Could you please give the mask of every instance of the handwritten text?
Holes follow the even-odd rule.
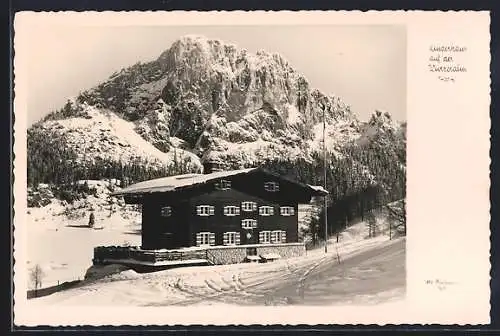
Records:
[[[428,60],[428,70],[432,73],[436,73],[438,79],[445,82],[455,82],[457,74],[467,72],[467,67],[460,63],[460,56],[467,51],[467,47],[454,45],[432,45],[428,48],[431,53]]]
[[[437,287],[440,291],[446,290],[449,286],[456,284],[457,283],[449,281],[438,279],[433,279],[431,280],[425,280],[425,284]]]

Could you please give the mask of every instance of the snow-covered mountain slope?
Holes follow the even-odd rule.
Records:
[[[155,60],[146,64],[139,63],[115,73],[100,85],[83,92],[59,111],[51,114],[29,130],[28,145],[41,140],[47,146],[56,146],[49,139],[62,139],[61,147],[75,154],[79,163],[105,158],[126,163],[138,162],[142,165],[171,165],[173,161],[183,163],[187,171],[197,171],[203,161],[217,160],[226,163],[227,167],[235,169],[257,165],[263,161],[281,158],[310,160],[313,154],[323,149],[323,119],[326,125],[326,145],[329,152],[341,158],[342,149],[353,144],[361,145],[371,141],[386,141],[386,136],[374,137],[389,128],[400,137],[399,125],[388,118],[375,117],[374,122],[361,122],[341,98],[320,92],[281,55],[262,51],[253,54],[234,45],[200,36],[183,36],[175,42]]]
[[[378,110],[376,110],[372,115],[369,121],[361,126],[361,136],[356,141],[357,144],[362,145],[366,145],[374,141],[378,141],[382,140],[389,141],[404,141],[406,144],[406,124],[404,124],[394,121],[389,113]]]
[[[48,120],[39,125],[39,131],[56,137],[64,135],[66,149],[75,152],[80,163],[94,162],[99,159],[107,159],[126,163],[141,160],[144,164],[148,164],[160,166],[172,162],[174,153],[181,159],[186,159],[190,161],[193,167],[201,167],[197,156],[185,150],[173,148],[167,152],[162,152],[147,141],[136,132],[134,124],[119,117],[112,111],[100,109],[82,102],[79,106],[84,114],[83,118],[79,116],[64,119]]]

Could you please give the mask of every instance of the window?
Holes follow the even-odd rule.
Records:
[[[274,215],[274,208],[270,206],[261,206],[259,209],[259,214],[262,216],[269,216]]]
[[[283,216],[293,216],[294,214],[294,207],[288,206],[284,206],[280,207],[280,214]]]
[[[231,181],[227,180],[220,180],[219,182],[215,183],[215,188],[218,190],[229,190],[231,187]]]
[[[198,216],[207,216],[214,215],[214,206],[206,205],[200,205],[196,207]]]
[[[274,243],[286,243],[286,231],[278,230],[271,232],[271,242]]]
[[[267,191],[271,192],[275,192],[279,191],[279,184],[276,182],[265,182],[264,185],[264,189]]]
[[[167,217],[171,216],[171,214],[172,210],[170,206],[166,206],[161,208],[161,216],[163,217]]]
[[[240,233],[238,232],[225,232],[223,235],[223,244],[226,245],[239,245],[240,243]]]
[[[196,234],[196,246],[211,246],[215,245],[215,233],[209,232],[200,232]]]
[[[240,214],[240,208],[236,206],[225,206],[223,210],[225,216],[235,216]]]
[[[257,227],[257,220],[251,219],[245,219],[241,221],[243,230],[244,229],[248,229],[255,228]]]
[[[271,239],[271,231],[263,231],[259,232],[259,243],[269,243],[271,242],[270,237]]]
[[[253,211],[257,210],[257,204],[258,203],[249,201],[245,201],[241,203],[241,207],[243,211],[248,211],[246,212]]]

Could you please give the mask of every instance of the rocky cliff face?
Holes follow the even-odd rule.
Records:
[[[125,162],[138,157],[151,164],[168,165],[175,158],[189,161],[192,170],[199,170],[202,161],[222,160],[231,168],[249,167],[274,157],[307,158],[322,147],[323,114],[326,120],[327,144],[329,151],[334,153],[348,144],[372,142],[376,137],[389,132],[396,138],[381,137],[395,142],[403,137],[400,125],[390,120],[390,115],[377,112],[368,123],[361,122],[340,98],[327,95],[317,90],[280,55],[260,51],[255,54],[218,40],[212,40],[197,36],[185,36],[175,42],[153,62],[143,64],[138,63],[115,74],[98,86],[84,92],[57,113],[53,113],[29,130],[50,137],[54,134],[63,135],[67,140],[64,145],[68,150],[78,154],[80,160],[111,156]]]

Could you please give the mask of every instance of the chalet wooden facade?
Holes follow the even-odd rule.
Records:
[[[124,196],[126,203],[142,205],[142,250],[175,249],[190,247],[235,246],[247,246],[298,243],[298,203],[310,203],[312,196],[326,196],[326,191],[320,187],[315,187],[289,180],[260,168],[252,168],[243,170],[221,171],[205,174],[191,174],[162,178],[134,184],[114,194]]]

